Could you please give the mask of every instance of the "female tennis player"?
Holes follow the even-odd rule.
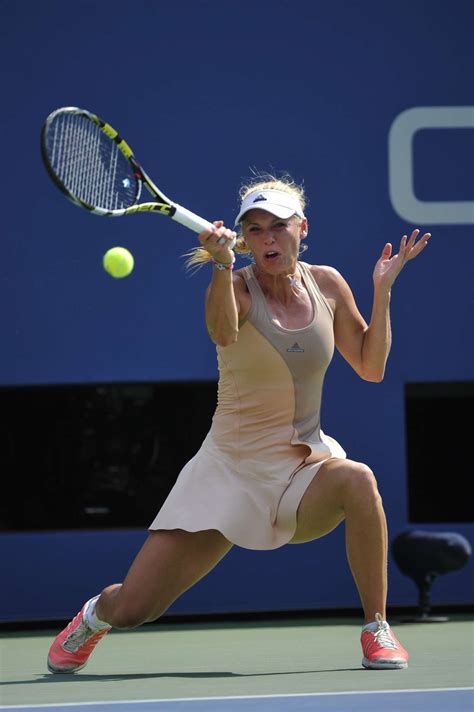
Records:
[[[267,177],[243,188],[237,221],[241,234],[232,251],[234,233],[220,221],[199,236],[200,245],[189,260],[194,264],[212,262],[212,276],[206,297],[206,322],[211,339],[216,343],[219,372],[218,404],[210,430],[199,451],[183,470],[151,526],[149,535],[122,584],[113,584],[85,603],[80,612],[55,639],[48,654],[48,669],[55,673],[72,673],[84,667],[97,642],[113,627],[130,629],[157,618],[186,590],[210,571],[234,545],[261,550],[305,542],[324,536],[345,520],[347,559],[359,593],[365,618],[361,634],[364,667],[379,669],[406,668],[409,654],[399,643],[386,620],[387,574],[387,524],[375,476],[366,464],[348,459],[341,445],[323,432],[319,423],[323,379],[335,346],[362,379],[374,382],[382,381],[391,344],[389,308],[393,284],[403,267],[426,247],[431,234],[414,230],[409,238],[403,235],[396,255],[386,242],[373,273],[374,296],[370,324],[364,322],[346,280],[332,267],[311,265],[299,259],[309,229],[303,190],[289,178]],[[235,252],[251,254],[252,263],[234,272]]]

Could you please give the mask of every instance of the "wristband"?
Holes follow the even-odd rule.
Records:
[[[223,263],[218,261],[213,258],[212,257],[212,261],[215,266],[218,270],[225,271],[223,270],[231,271],[233,270],[235,261],[235,255],[233,255],[233,259],[231,263]]]

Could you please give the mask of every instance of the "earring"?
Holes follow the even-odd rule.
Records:
[[[300,246],[299,251],[299,255],[300,255],[306,251],[307,249],[308,251],[308,245],[305,243],[301,243]]]

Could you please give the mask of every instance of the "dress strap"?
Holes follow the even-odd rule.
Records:
[[[255,276],[254,272],[251,265],[243,267],[240,271],[243,277],[251,297],[251,306],[245,319],[254,319],[264,318],[266,313],[266,308],[264,302],[264,296]]]
[[[316,281],[308,263],[299,261],[298,264],[302,272],[307,288],[311,291],[312,295],[316,302],[324,306],[328,311],[332,319],[334,319],[334,312]]]

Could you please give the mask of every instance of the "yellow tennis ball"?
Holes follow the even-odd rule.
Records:
[[[113,278],[122,278],[127,276],[132,272],[134,265],[134,260],[133,256],[126,248],[120,247],[115,247],[108,250],[103,257],[103,267]]]

